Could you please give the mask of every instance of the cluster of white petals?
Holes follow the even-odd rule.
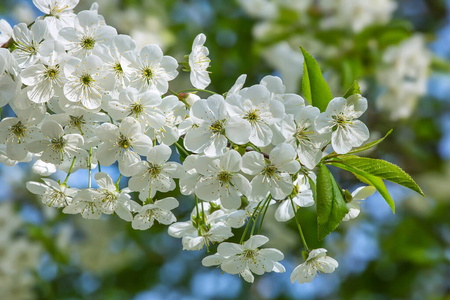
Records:
[[[286,93],[286,87],[278,76],[266,76],[257,84],[244,88],[246,76],[242,75],[224,95],[216,93],[205,99],[194,93],[177,93],[169,90],[169,82],[177,77],[179,64],[175,58],[165,55],[157,44],[149,44],[138,50],[130,36],[118,34],[95,9],[73,13],[77,0],[33,0],[35,6],[45,14],[29,26],[20,23],[9,30],[4,20],[0,20],[2,43],[6,35],[13,40],[14,50],[0,49],[0,106],[10,108],[14,115],[0,121],[0,160],[7,166],[34,160],[33,172],[45,178],[60,170],[68,174],[64,181],[42,178],[41,182],[29,181],[26,186],[30,192],[39,196],[45,205],[61,208],[65,214],[78,214],[87,219],[98,219],[105,215],[116,214],[138,231],[149,229],[156,222],[168,226],[170,236],[182,239],[183,250],[201,250],[219,242],[217,253],[202,260],[205,266],[219,265],[224,272],[241,275],[246,281],[253,282],[255,274],[286,271],[280,262],[285,256],[277,249],[260,247],[269,241],[267,237],[254,233],[254,225],[246,241],[247,228],[270,206],[276,206],[275,219],[281,223],[294,219],[297,209],[314,205],[312,186],[315,181],[314,169],[324,156],[333,150],[342,155],[369,139],[369,130],[359,118],[367,108],[367,100],[360,95],[332,99],[323,113],[296,94]],[[204,45],[206,37],[201,33],[194,41],[189,61],[192,85],[197,89],[203,89],[210,84],[208,50]],[[305,264],[294,271],[292,278],[301,282],[310,281],[316,271],[331,272],[338,264],[318,250],[311,252]],[[188,220],[177,222],[176,211],[179,201],[169,194],[178,188],[195,204]],[[69,176],[79,169],[88,169],[87,188],[72,188],[67,184]],[[233,230],[247,224],[240,244],[224,242],[234,235]],[[100,168],[116,165],[121,175],[115,178]],[[355,191],[354,201],[367,197],[373,190]],[[356,217],[356,204],[349,202],[350,212],[347,219]],[[98,187],[92,187],[92,174]],[[139,194],[138,200],[132,198],[133,193]]]

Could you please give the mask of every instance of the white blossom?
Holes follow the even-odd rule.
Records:
[[[107,173],[101,172],[95,174],[95,180],[99,187],[97,190],[98,193],[95,195],[96,199],[100,204],[98,205],[101,212],[107,214],[111,214],[115,212],[120,218],[126,221],[130,222],[133,220],[133,216],[131,212],[135,212],[140,210],[141,206],[131,199],[131,196],[127,193],[131,192],[127,189],[119,191],[117,186],[113,182],[111,177]]]
[[[131,190],[140,192],[140,199],[144,201],[148,198],[153,198],[157,191],[166,192],[173,190],[176,186],[173,178],[179,178],[183,169],[180,164],[173,162],[167,162],[172,153],[171,149],[165,145],[159,145],[152,148],[147,155],[147,161],[141,161],[134,164],[129,168],[132,170],[132,176],[129,181],[129,187]]]
[[[174,197],[169,197],[157,201],[151,204],[144,205],[139,211],[132,221],[132,226],[134,229],[145,230],[151,227],[155,220],[164,225],[168,225],[176,221],[176,216],[170,211],[179,205],[178,201]]]
[[[255,175],[251,182],[252,188],[251,199],[257,200],[259,201],[265,198],[269,192],[275,200],[281,200],[287,197],[293,190],[293,185],[291,175],[297,172],[300,168],[300,164],[295,159],[297,155],[294,149],[288,144],[283,143],[274,148],[270,153],[268,162],[265,161],[263,154],[254,151],[246,153],[242,159],[242,171],[250,175]]]
[[[28,150],[33,153],[41,153],[40,159],[45,162],[58,165],[67,160],[71,160],[75,157],[81,158],[87,155],[86,151],[81,148],[84,142],[83,137],[78,134],[65,134],[65,133],[61,125],[51,119],[42,124],[41,130],[43,138],[34,140],[28,143],[27,146]]]
[[[33,0],[33,4],[42,12],[46,15],[44,20],[47,24],[49,32],[53,39],[57,39],[59,30],[65,27],[73,27],[74,25],[75,15],[73,10],[80,0]]]
[[[273,124],[280,121],[284,118],[285,112],[284,106],[280,101],[270,100],[271,95],[268,89],[262,85],[255,85],[249,88],[241,90],[238,94],[234,94],[228,95],[226,99],[227,105],[227,109],[229,116],[238,118],[251,127],[249,140],[256,146],[268,146],[272,141],[273,132],[269,125]]]
[[[338,266],[338,262],[334,259],[326,255],[327,250],[323,248],[318,248],[320,249],[315,249],[310,252],[306,261],[295,268],[292,273],[290,279],[293,284],[296,280],[300,283],[308,283],[312,281],[318,272],[327,273],[332,273]]]
[[[103,23],[102,20],[96,11],[88,10],[80,12],[75,18],[73,27],[67,27],[63,28],[59,31],[59,35],[62,39],[66,46],[66,49],[70,55],[80,58],[93,54],[95,48],[102,44],[107,44],[117,33],[116,29]]]
[[[192,47],[192,51],[189,56],[190,76],[190,80],[193,86],[199,89],[204,89],[210,84],[211,80],[209,76],[208,68],[211,60],[208,58],[209,52],[208,48],[205,47],[204,44],[206,40],[206,36],[202,33],[195,38]]]
[[[27,92],[27,94],[30,100],[35,103],[44,103],[49,101],[53,96],[63,96],[62,89],[66,79],[62,70],[62,65],[66,57],[63,45],[56,41],[51,40],[43,43],[39,51],[41,55],[39,62],[24,69],[21,73],[22,82],[30,87]]]
[[[80,213],[83,218],[88,219],[99,219],[101,216],[101,208],[100,210],[101,203],[98,198],[98,192],[92,189],[85,189],[77,191],[78,192],[71,203],[63,209],[63,213],[70,214],[76,214]]]
[[[47,24],[41,20],[37,20],[31,27],[31,31],[24,22],[17,25],[13,27],[13,38],[15,42],[17,48],[13,52],[14,57],[16,58],[17,62],[20,67],[27,67],[32,65],[39,59],[38,54],[39,49],[43,41],[47,34]]]
[[[168,82],[174,79],[178,74],[177,68],[179,63],[171,56],[163,56],[163,52],[158,45],[153,44],[143,47],[139,52],[133,51],[124,52],[124,57],[131,63],[127,66],[130,68],[130,85],[141,91],[148,90],[153,90],[163,94],[168,91]]]
[[[360,211],[360,209],[359,202],[372,195],[376,190],[376,188],[372,186],[363,186],[365,187],[360,187],[354,190],[351,194],[352,197],[350,201],[346,203],[348,210],[349,208],[349,212],[344,216],[343,221],[347,221],[355,218],[359,215]]]
[[[138,121],[131,117],[127,117],[118,126],[108,123],[104,123],[96,128],[96,134],[102,143],[98,149],[98,157],[99,161],[102,165],[109,166],[118,160],[118,163],[120,172],[126,176],[132,175],[135,171],[130,167],[141,160],[139,155],[147,155],[153,144],[150,138],[144,134]]]
[[[253,278],[252,274],[246,274],[249,272],[259,275],[272,271],[280,273],[285,272],[285,268],[278,262],[284,258],[283,253],[276,249],[272,248],[258,249],[270,240],[267,237],[260,235],[253,236],[242,245],[238,244],[225,242],[220,244],[218,247],[216,255],[205,257],[202,261],[203,266],[210,266],[220,264],[222,270],[230,274],[240,274],[248,281],[253,282]]]
[[[90,55],[80,60],[80,59],[73,57],[66,62],[64,69],[64,71],[67,81],[64,86],[64,94],[70,102],[81,102],[87,109],[96,109],[100,107],[102,103],[102,96],[114,87],[114,78],[112,74],[106,73],[103,69],[103,62],[98,56]]]
[[[332,99],[329,103],[326,111],[320,114],[315,121],[316,129],[320,134],[332,132],[331,142],[334,150],[340,154],[344,154],[350,151],[354,147],[362,146],[360,145],[369,138],[369,131],[364,123],[356,119],[359,117],[367,110],[367,99],[357,94],[351,96],[347,99],[340,97]]]
[[[216,158],[211,158],[203,156],[198,158],[196,162],[196,171],[204,177],[196,184],[195,193],[200,199],[207,201],[212,201],[220,199],[221,204],[226,208],[231,209],[238,209],[241,205],[241,195],[250,195],[252,189],[247,179],[242,175],[238,173],[241,169],[242,165],[242,159],[240,154],[236,150],[231,150],[223,155]]]
[[[196,101],[191,108],[190,118],[196,126],[187,132],[184,140],[184,144],[187,150],[197,153],[203,153],[208,156],[213,157],[223,154],[227,146],[229,140],[237,144],[244,144],[249,141],[250,129],[250,124],[246,121],[238,117],[229,117],[226,110],[225,102],[222,96],[218,95],[211,95],[208,99]]]
[[[26,183],[26,186],[29,191],[34,194],[39,195],[42,201],[46,205],[56,207],[64,207],[68,205],[72,202],[73,197],[77,194],[76,190],[60,184],[53,180],[48,178],[42,178],[45,184],[40,183],[38,182],[30,181]]]

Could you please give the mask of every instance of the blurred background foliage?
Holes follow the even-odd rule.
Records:
[[[301,219],[310,248],[325,247],[340,263],[336,273],[318,276],[311,284],[290,284],[289,277],[291,270],[301,262],[301,246],[293,224],[286,226],[269,219],[263,231],[271,240],[271,244],[285,253],[286,274],[266,274],[251,285],[238,278],[200,265],[205,252],[183,252],[181,242],[167,235],[165,226],[155,226],[146,231],[136,231],[114,216],[106,216],[98,221],[81,219],[44,206],[25,189],[25,181],[36,180],[28,164],[0,168],[0,299],[30,299],[338,299],[450,299],[450,0],[372,0],[241,0],[237,1],[201,0],[100,0],[98,9],[108,24],[133,37],[139,47],[149,43],[158,43],[165,53],[183,61],[184,55],[189,53],[194,37],[201,32],[206,33],[211,62],[211,89],[224,94],[240,74],[248,74],[246,86],[258,83],[264,75],[271,74],[281,76],[289,92],[300,92],[303,58],[299,49],[300,44],[318,60],[335,96],[341,95],[357,79],[370,106],[364,117],[374,140],[394,127],[394,132],[368,156],[382,158],[400,165],[418,182],[428,197],[424,198],[395,185],[387,185],[398,207],[395,216],[377,193],[362,204],[362,213],[357,219],[343,224],[322,243],[317,240],[314,207],[302,209]],[[1,0],[0,16],[12,24],[32,22],[39,14],[30,1]],[[181,205],[177,210],[180,221],[188,218],[193,199],[179,197]],[[360,185],[355,179],[336,171],[341,187],[351,190]],[[170,86],[175,91],[190,88],[188,73],[182,73]],[[78,171],[70,179],[69,185],[81,187],[86,174]],[[82,0],[76,10],[90,9],[91,0]]]

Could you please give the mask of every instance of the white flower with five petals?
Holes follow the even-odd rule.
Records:
[[[365,124],[359,120],[356,120],[367,110],[367,99],[357,94],[351,96],[347,99],[340,97],[332,99],[329,103],[326,111],[320,114],[315,121],[316,129],[320,134],[332,132],[331,143],[336,153],[343,154],[347,153],[354,147],[362,146],[360,145],[369,138],[369,131]]]
[[[250,195],[251,191],[251,186],[248,180],[242,175],[238,173],[241,169],[242,165],[242,159],[240,154],[236,150],[231,150],[223,155],[216,158],[211,158],[203,156],[198,158],[196,162],[196,171],[204,177],[196,184],[195,193],[200,199],[207,201],[212,201],[220,199],[222,206],[228,209],[238,209],[241,205],[241,195]]]
[[[242,158],[243,164],[242,171],[250,175],[256,175],[251,182],[252,188],[251,199],[259,201],[265,198],[269,192],[274,199],[281,200],[287,197],[293,191],[293,185],[291,175],[297,172],[300,168],[300,164],[295,160],[297,155],[293,147],[289,144],[283,143],[274,148],[270,153],[270,160],[266,161],[263,154],[254,151],[246,153]]]
[[[250,124],[244,120],[237,117],[230,117],[227,113],[224,98],[219,95],[211,95],[208,99],[196,101],[191,108],[190,115],[190,120],[194,122],[195,126],[187,132],[184,140],[184,144],[187,150],[197,153],[203,153],[208,156],[213,157],[223,154],[228,144],[228,139],[237,144],[244,144],[248,142],[250,131]]]
[[[320,249],[315,249],[310,252],[306,261],[295,268],[292,273],[290,279],[293,284],[296,280],[300,283],[308,283],[312,281],[318,272],[327,273],[332,273],[338,266],[338,262],[334,259],[326,255],[327,250],[323,248],[318,248]]]
[[[102,165],[109,166],[118,160],[119,169],[122,174],[126,176],[131,176],[134,172],[130,166],[142,160],[139,155],[147,155],[148,151],[152,148],[153,144],[152,140],[143,133],[141,126],[138,121],[131,117],[127,117],[118,126],[108,123],[104,123],[96,128],[96,134],[102,143],[98,149],[98,160]]]
[[[285,272],[285,268],[278,261],[284,259],[283,253],[276,249],[272,248],[258,249],[269,241],[267,237],[260,235],[253,236],[242,245],[238,244],[225,242],[220,244],[217,250],[217,254],[206,257],[201,261],[204,266],[210,266],[220,264],[222,270],[230,274],[240,274],[246,281],[253,282],[253,277],[252,273],[259,275],[272,271],[280,273]]]
[[[132,226],[134,229],[145,230],[151,227],[155,220],[162,224],[167,225],[174,223],[176,219],[175,215],[170,211],[179,205],[178,201],[174,197],[169,197],[157,201],[151,204],[144,205],[139,211],[132,221]]]

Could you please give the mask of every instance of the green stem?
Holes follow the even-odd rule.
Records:
[[[197,222],[196,224],[198,232],[199,237],[201,234],[200,228],[201,228],[200,224],[199,223],[200,214],[199,209],[198,197],[196,195],[195,197],[196,207],[197,215],[196,222]]]
[[[99,162],[98,163],[98,172],[101,172],[101,166]]]
[[[205,230],[208,230],[206,220],[206,216],[203,204],[203,201],[201,201],[202,210],[203,224],[200,228],[202,228],[202,226],[204,226]],[[207,250],[208,254],[210,252],[209,245],[208,241],[205,238],[205,243]],[[202,233],[201,231],[200,234]],[[195,197],[197,197],[196,195]]]
[[[190,154],[177,142],[175,142],[175,144],[177,148],[178,149],[182,151],[186,156],[189,156]]]
[[[117,181],[116,181],[115,185],[117,190],[119,191],[119,184],[122,177],[122,174],[120,174]]]
[[[169,92],[173,94],[178,97],[178,93],[177,93],[174,91],[169,89]]]
[[[89,175],[88,188],[91,188],[91,176],[92,172],[91,168],[92,156],[92,147],[90,147],[89,154],[88,165]]]
[[[152,198],[151,196],[152,192],[152,188],[150,185],[149,192],[149,196],[146,200],[144,204],[145,205],[150,203],[154,203]]]
[[[263,207],[261,210],[264,208],[264,205],[266,205],[264,210],[262,218],[258,229],[258,233],[257,234],[259,235],[261,231],[265,216],[267,212],[269,205],[270,207],[270,202],[272,198],[270,194],[266,201],[267,203],[267,204],[265,203],[264,202]]]
[[[74,156],[72,163],[67,174],[65,179],[63,183],[63,185],[67,185],[66,184],[68,180],[72,170],[75,162],[76,156]]]
[[[3,107],[0,107],[0,115],[1,119],[0,120],[3,120]]]
[[[255,208],[253,213],[246,226],[240,240],[240,244],[242,244],[247,232],[251,221],[255,221],[254,220],[255,215],[258,210],[260,206],[264,201],[265,200],[261,200],[258,204],[256,208]]]
[[[178,94],[181,93],[189,92],[194,91],[204,92],[212,94],[219,94],[217,93],[212,91],[201,89],[184,89],[186,90],[179,91]]]
[[[301,226],[297,217],[296,211],[294,203],[291,196],[290,198],[289,196],[291,204],[294,212],[294,216],[299,232],[301,239],[306,251],[309,251],[309,249],[306,242],[305,238],[302,231]]]
[[[202,210],[202,214],[203,220],[205,227],[207,225],[206,222],[205,212],[203,204],[203,200],[201,203]]]

